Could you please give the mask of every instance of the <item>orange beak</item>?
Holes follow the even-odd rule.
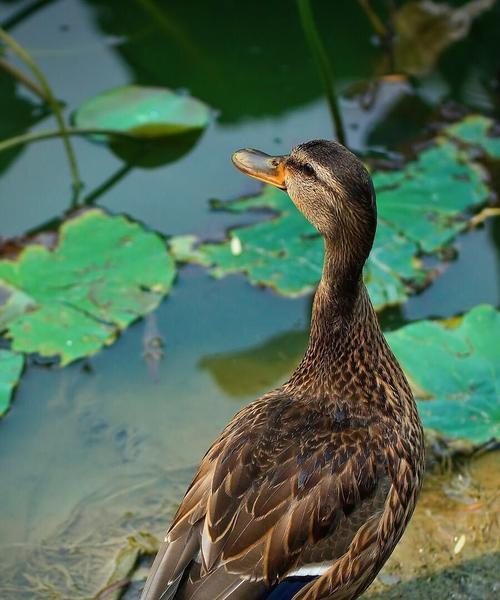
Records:
[[[285,176],[285,161],[288,156],[271,156],[259,151],[252,149],[242,149],[234,153],[232,157],[233,164],[241,171],[249,176],[273,185],[284,190],[286,189]]]

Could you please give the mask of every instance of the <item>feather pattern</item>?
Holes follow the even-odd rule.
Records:
[[[325,269],[314,300],[310,340],[306,355],[288,382],[244,408],[232,420],[206,454],[180,506],[152,568],[142,596],[143,600],[258,600],[271,590],[270,598],[279,597],[277,590],[297,572],[315,575],[292,587],[294,600],[338,600],[355,598],[366,589],[394,548],[410,519],[421,484],[424,460],[422,430],[410,388],[381,331],[363,282],[342,266],[353,262],[356,252],[326,237]],[[363,175],[355,162],[349,172],[358,179]],[[296,164],[306,153],[301,146],[293,156]],[[358,222],[345,224],[347,229],[362,226]]]

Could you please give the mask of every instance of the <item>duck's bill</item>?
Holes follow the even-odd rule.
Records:
[[[233,164],[241,171],[249,176],[273,185],[281,189],[286,189],[285,178],[285,162],[286,156],[271,156],[259,151],[252,149],[242,149],[234,153],[232,157]]]

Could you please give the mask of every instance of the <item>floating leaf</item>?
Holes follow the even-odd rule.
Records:
[[[500,159],[500,135],[497,129],[496,135],[492,135],[493,125],[492,120],[480,115],[471,115],[446,129],[447,134],[466,144],[469,144],[481,147],[485,151],[487,155],[494,159]]]
[[[9,407],[11,395],[14,388],[18,381],[22,371],[23,365],[23,359],[22,355],[16,353],[5,349],[0,349],[0,417],[4,414]]]
[[[377,191],[379,222],[374,246],[365,270],[365,278],[373,303],[377,308],[403,302],[414,289],[421,288],[435,273],[428,271],[417,258],[423,253],[437,253],[454,239],[458,232],[467,226],[467,211],[481,205],[488,199],[490,192],[485,183],[482,168],[471,160],[463,146],[444,136],[434,139],[434,144],[422,151],[400,171],[378,171],[372,176]],[[274,214],[273,218],[248,226],[233,228],[229,234],[229,239],[222,243],[203,243],[199,245],[193,236],[185,236],[171,239],[172,250],[179,260],[201,264],[209,268],[213,276],[220,277],[228,273],[244,272],[253,284],[268,285],[283,295],[294,296],[312,291],[321,276],[323,249],[322,238],[297,210],[284,192],[271,187],[265,187],[258,195],[235,201],[219,203],[215,207],[238,213],[253,209],[270,210]]]
[[[60,229],[58,246],[52,251],[38,244],[23,249],[17,260],[0,260],[0,284],[10,295],[4,305],[0,305],[0,317],[12,342],[13,349],[20,352],[36,352],[44,356],[59,356],[62,365],[97,352],[103,345],[111,343],[119,330],[126,328],[132,321],[156,308],[162,298],[169,290],[175,274],[175,266],[162,241],[157,235],[145,231],[138,225],[121,216],[110,216],[95,208],[66,222]]]
[[[93,129],[104,129],[119,132],[126,132],[140,138],[160,138],[201,129],[207,126],[210,116],[210,110],[208,106],[195,98],[180,94],[166,88],[145,87],[134,85],[117,88],[104,92],[83,103],[74,115],[74,122],[77,127]]]
[[[414,386],[419,403],[419,410],[425,426],[439,431],[450,437],[466,438],[475,443],[479,444],[500,436],[500,312],[489,306],[483,305],[474,308],[462,318],[442,322],[425,320],[408,325],[387,335],[388,341]]]

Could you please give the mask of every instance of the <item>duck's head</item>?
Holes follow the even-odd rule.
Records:
[[[234,165],[246,174],[287,191],[293,202],[315,228],[323,235],[333,248],[349,263],[353,261],[362,267],[371,249],[376,227],[376,211],[375,194],[371,178],[361,161],[352,153],[339,143],[325,140],[314,140],[299,145],[287,156],[270,156],[259,151],[251,149],[245,149],[235,152],[232,158]]]

